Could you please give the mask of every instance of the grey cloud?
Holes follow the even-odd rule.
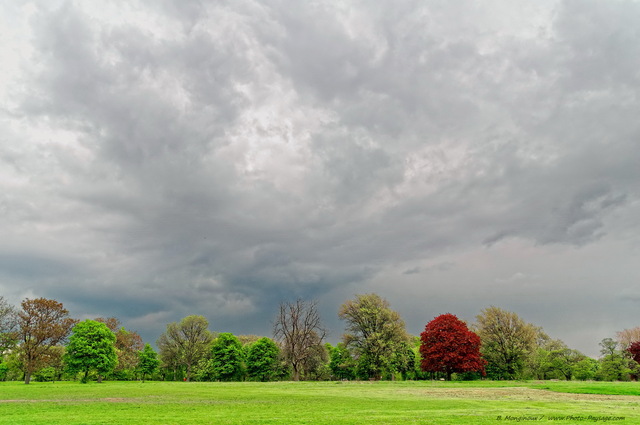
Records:
[[[32,21],[33,58],[26,58],[17,106],[0,115],[8,130],[1,148],[0,210],[5,214],[6,252],[20,252],[0,265],[5,274],[36,274],[71,273],[64,287],[55,290],[34,276],[29,284],[70,300],[78,310],[108,310],[109,306],[151,334],[165,326],[154,322],[197,312],[228,328],[252,327],[252,322],[267,323],[277,301],[293,296],[336,297],[370,287],[381,275],[414,283],[415,297],[428,296],[428,286],[458,278],[472,285],[458,256],[497,249],[510,240],[522,240],[535,246],[598,246],[612,236],[618,214],[628,217],[638,199],[637,48],[638,5],[628,3],[539,2],[522,11],[506,1],[474,6],[466,2],[320,2],[300,4],[277,0],[215,3],[165,1],[137,9],[144,18],[110,22],[82,4],[42,5]],[[36,254],[29,241],[46,246],[45,255]],[[603,17],[600,30],[584,23]],[[518,270],[506,270],[500,276],[513,276]]]

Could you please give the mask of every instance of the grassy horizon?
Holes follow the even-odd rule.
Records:
[[[597,423],[584,418],[622,416],[625,420],[608,421],[615,424],[640,423],[640,384],[608,382],[496,381],[448,382],[430,381],[378,382],[278,382],[265,383],[245,382],[216,383],[205,382],[111,382],[83,384],[74,382],[40,383],[0,382],[0,424],[314,424],[496,424],[500,422],[527,423],[535,417],[537,423],[560,422],[551,418],[563,418],[561,424]]]

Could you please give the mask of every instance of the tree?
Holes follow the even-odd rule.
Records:
[[[3,296],[0,296],[0,362],[2,362],[2,357],[5,352],[15,346],[18,337],[17,328],[17,315],[14,307],[5,300]]]
[[[144,382],[147,375],[153,374],[156,370],[160,362],[158,358],[157,354],[153,349],[150,344],[147,343],[142,350],[138,352],[138,368],[142,375],[142,382]]]
[[[115,345],[118,358],[118,362],[114,372],[118,379],[131,379],[134,372],[138,364],[139,357],[138,352],[143,349],[144,345],[142,338],[137,332],[128,330],[123,327],[118,319],[114,317],[104,318],[101,317],[94,320],[105,324],[114,334],[116,338]]]
[[[214,380],[227,381],[241,380],[244,373],[244,357],[242,347],[237,337],[230,333],[220,333],[211,346],[211,350],[210,369]]]
[[[626,350],[635,342],[640,341],[640,326],[629,329],[625,329],[622,331],[616,333],[616,337],[617,341],[620,345],[622,350]]]
[[[599,360],[599,368],[595,379],[609,381],[629,381],[631,371],[630,364],[631,359],[625,358],[624,352],[618,349],[619,345],[617,341],[611,338],[604,338],[599,344],[601,347],[601,354],[602,356]]]
[[[586,357],[576,363],[573,367],[573,375],[576,379],[581,380],[593,380],[596,376],[598,372],[599,368],[599,364],[597,360],[590,358]]]
[[[87,382],[89,374],[92,370],[98,372],[98,382],[102,382],[102,377],[113,370],[117,363],[117,355],[115,345],[115,336],[111,330],[103,323],[88,319],[79,323],[74,326],[64,358],[69,371],[74,372],[84,372],[82,382]]]
[[[306,301],[298,299],[294,302],[284,302],[280,304],[278,314],[274,323],[274,338],[282,344],[282,353],[286,361],[292,368],[294,381],[299,381],[303,370],[305,361],[314,354],[313,348],[324,339],[326,332],[322,324],[318,310],[316,301]]]
[[[323,344],[319,336],[317,336],[316,342],[309,347],[309,354],[302,363],[302,379],[307,380],[328,380],[330,377],[330,370],[328,366],[329,359],[329,355],[325,344]]]
[[[631,356],[632,359],[638,363],[640,363],[640,341],[635,341],[628,346],[627,351]]]
[[[20,358],[23,364],[25,375],[25,384],[29,384],[32,374],[40,367],[42,362],[55,345],[62,343],[68,336],[76,321],[68,317],[68,312],[59,301],[42,298],[26,299],[21,303],[22,310],[18,313],[18,336],[20,343]]]
[[[517,314],[492,306],[481,311],[481,314],[476,317],[477,322],[474,330],[482,341],[481,352],[487,363],[487,374],[494,379],[513,379],[519,377],[528,358],[536,348],[536,338],[539,330],[534,326],[524,321]]]
[[[275,377],[278,363],[278,359],[280,351],[276,343],[271,338],[263,337],[251,344],[248,349],[246,358],[247,374],[250,379],[264,382],[269,381]]]
[[[184,317],[179,323],[174,322],[167,325],[166,331],[162,334],[157,342],[162,358],[174,362],[176,366],[181,365],[185,366],[186,370],[186,381],[190,381],[194,366],[207,355],[213,336],[208,329],[208,321],[203,316],[195,315]]]
[[[334,377],[341,380],[351,380],[356,378],[356,363],[349,351],[343,343],[339,343],[334,347],[330,347],[330,361],[329,366]]]
[[[118,358],[118,362],[114,371],[119,377],[119,379],[129,379],[138,365],[139,359],[138,353],[144,348],[144,343],[141,336],[137,332],[128,330],[122,327],[115,333],[115,345]]]
[[[394,353],[409,340],[404,323],[399,314],[391,309],[388,302],[376,294],[367,294],[365,295],[357,295],[355,299],[346,302],[340,307],[339,318],[346,321],[346,332],[343,336],[343,341],[346,347],[350,349],[358,364],[357,369],[358,377],[380,379],[384,373],[394,373],[393,359]]]
[[[425,331],[421,333],[421,341],[420,352],[422,357],[421,366],[423,371],[436,372],[441,372],[445,374],[447,380],[451,380],[452,373],[475,372],[485,373],[486,361],[481,358],[480,351],[481,342],[479,336],[468,329],[466,324],[452,314],[447,313],[436,317],[426,325]]]

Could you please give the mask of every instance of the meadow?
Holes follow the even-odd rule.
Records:
[[[111,382],[82,384],[73,382],[39,383],[0,382],[0,424],[62,424],[66,425],[95,424],[494,424],[503,423],[550,423],[573,424],[597,423],[640,424],[640,383],[603,382],[499,381],[445,382],[275,382],[268,383],[236,382],[229,383],[166,382]]]

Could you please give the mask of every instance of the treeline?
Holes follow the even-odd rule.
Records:
[[[613,338],[601,340],[601,356],[596,360],[566,346],[562,341],[550,338],[541,328],[526,322],[516,314],[492,306],[481,311],[470,326],[452,314],[442,314],[429,322],[420,336],[411,336],[406,331],[404,321],[386,300],[375,294],[365,294],[345,302],[338,312],[345,324],[345,332],[341,342],[334,346],[325,341],[326,333],[315,301],[300,300],[281,303],[275,317],[272,337],[211,332],[206,317],[193,315],[168,325],[156,342],[158,353],[134,331],[125,329],[115,317],[80,321],[71,318],[61,302],[48,299],[25,299],[18,310],[0,297],[0,380],[48,381],[63,380],[169,380],[192,381],[354,380],[389,380],[449,379],[466,380],[486,378],[498,380],[522,379],[636,380],[640,374],[640,327],[620,332]]]

